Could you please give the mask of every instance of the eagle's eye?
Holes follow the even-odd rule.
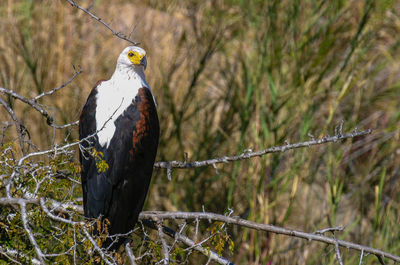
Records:
[[[133,52],[129,52],[128,55],[129,57],[133,57],[134,55],[134,53]]]

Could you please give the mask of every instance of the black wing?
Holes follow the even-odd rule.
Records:
[[[95,87],[91,91],[84,107],[83,107],[79,121],[79,140],[83,140],[81,144],[79,155],[79,160],[81,164],[81,177],[83,196],[83,203],[85,216],[89,218],[96,218],[100,215],[104,215],[105,204],[112,198],[107,194],[111,193],[110,185],[105,184],[108,182],[105,172],[99,174],[97,168],[95,158],[92,157],[91,152],[91,148],[95,148],[96,150],[100,151],[97,135],[95,135],[96,129],[96,109],[97,105],[96,102],[97,88],[102,81],[99,81]]]

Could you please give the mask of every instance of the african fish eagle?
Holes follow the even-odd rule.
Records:
[[[109,235],[125,234],[132,230],[137,221],[143,206],[150,182],[157,150],[159,138],[159,124],[155,101],[144,74],[147,62],[145,49],[135,46],[131,46],[124,49],[118,58],[115,72],[108,81],[99,81],[92,90],[80,115],[79,132],[81,142],[80,157],[84,212],[86,218],[99,218],[103,221],[107,219],[107,230]],[[115,251],[123,242],[123,236],[115,241],[108,238],[102,246]],[[99,161],[105,161],[108,167],[99,168]]]

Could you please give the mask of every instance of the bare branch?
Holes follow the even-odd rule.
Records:
[[[31,261],[31,264],[37,265],[35,264],[41,264],[40,261],[35,258],[30,258],[25,256],[23,252],[3,246],[0,246],[0,253],[9,259],[15,264],[24,264],[15,259],[22,257],[27,259]]]
[[[71,4],[71,6],[76,7],[76,8],[81,10],[102,24],[111,31],[113,35],[130,43],[133,45],[137,45],[141,43],[134,42],[127,37],[126,35],[121,32],[118,32],[113,29],[110,25],[105,22],[99,17],[95,15],[87,9],[79,5],[73,0],[66,0],[67,2]]]
[[[15,92],[15,91],[0,87],[0,92],[11,96],[29,105],[39,112],[42,115],[46,118],[47,124],[57,129],[62,129],[73,125],[77,125],[79,123],[76,121],[69,124],[61,125],[55,124],[54,119],[46,110],[37,103],[37,101],[44,96],[53,94],[57,91],[65,87],[71,83],[78,75],[82,73],[82,70],[80,69],[77,70],[73,64],[74,73],[72,77],[68,81],[57,87],[49,91],[40,94],[36,96],[32,99],[29,99]],[[7,108],[8,105],[0,99],[0,103],[3,105],[13,118],[14,122],[19,121],[10,112],[9,108]],[[19,126],[21,124],[18,122]]]
[[[46,120],[47,124],[53,127],[58,129],[67,127],[69,126],[64,125],[60,126],[55,124],[53,117],[33,99],[29,99],[19,94],[12,90],[6,89],[2,87],[0,87],[0,92],[7,94],[31,106],[43,116],[47,119]]]
[[[230,261],[225,258],[220,256],[216,253],[209,249],[205,248],[200,245],[203,243],[196,243],[191,239],[185,236],[181,232],[176,232],[176,231],[164,225],[162,225],[161,230],[158,222],[156,226],[153,221],[147,220],[143,220],[142,218],[142,223],[151,228],[160,231],[158,232],[162,234],[164,233],[178,241],[179,241],[192,248],[200,252],[206,256],[210,259],[220,264],[227,265],[233,265]]]
[[[341,255],[338,241],[334,235],[333,236],[335,240],[335,245],[334,243],[335,248],[335,252],[340,265],[343,265],[343,263]]]
[[[4,250],[2,246],[0,246],[0,254],[5,256],[6,257],[15,264],[23,264],[21,263],[15,259],[13,258],[18,255],[18,251],[14,250],[5,249]]]
[[[25,231],[27,232],[29,239],[34,248],[38,258],[41,264],[45,264],[44,257],[44,256],[39,246],[38,246],[34,236],[29,226],[27,214],[26,209],[26,204],[23,202],[21,202],[20,205],[21,213],[21,217]]]
[[[89,240],[95,249],[100,255],[103,260],[106,264],[111,265],[117,264],[117,262],[109,255],[100,248],[94,240],[88,231],[85,227],[82,227],[82,229],[85,235]],[[111,262],[107,259],[109,258],[114,261],[112,262]]]
[[[362,249],[359,262],[359,265],[362,265],[362,261],[364,253],[364,249],[363,251]]]
[[[336,241],[334,238],[304,232],[270,225],[257,223],[236,217],[230,217],[223,215],[213,213],[201,212],[172,212],[150,211],[140,213],[139,219],[153,219],[157,220],[162,219],[204,219],[224,222],[228,224],[234,224],[245,227],[262,231],[270,232],[305,239],[310,241],[314,240],[328,244],[335,245]],[[336,240],[339,246],[369,253],[381,257],[385,257],[398,262],[400,261],[400,257],[377,249],[342,240]]]
[[[17,134],[20,142],[20,146],[23,154],[24,154],[25,156],[26,152],[24,145],[23,135],[26,130],[26,129],[21,123],[12,109],[1,97],[0,99],[0,104],[3,105],[3,106],[9,114],[12,120],[13,120],[16,127]]]
[[[76,222],[57,216],[53,215],[46,206],[45,204],[45,200],[44,198],[40,198],[39,201],[40,201],[40,205],[43,210],[48,216],[54,220],[66,223],[73,225],[83,225],[86,223],[82,222]]]
[[[188,246],[195,249],[211,259],[212,260],[217,262],[220,264],[224,264],[229,265],[233,264],[228,260],[220,256],[216,253],[215,252],[205,248],[200,245],[202,244],[197,244],[192,240],[189,238],[185,236],[180,233],[176,233],[175,231],[174,238],[175,238]]]
[[[327,228],[314,232],[314,234],[320,234],[322,235],[327,232],[331,232],[335,241],[335,245],[334,243],[335,248],[335,252],[340,265],[343,265],[343,263],[342,259],[338,242],[335,236],[335,231],[342,231],[345,229],[342,227],[330,227],[332,228]],[[344,125],[342,124],[342,122],[340,126]],[[339,130],[341,130],[340,127]],[[339,132],[340,134],[340,131]]]
[[[162,244],[164,256],[164,259],[162,261],[165,265],[169,264],[169,248],[165,239],[162,227],[162,223],[160,222],[157,223],[157,228]]]
[[[132,250],[129,245],[129,243],[128,241],[125,245],[125,250],[129,260],[131,264],[132,265],[137,265],[136,260],[135,262],[135,257]]]
[[[336,231],[342,231],[345,229],[342,227],[329,227],[331,228],[326,228],[321,230],[315,231],[314,234],[323,234],[327,232],[332,232],[332,233]]]
[[[370,134],[373,130],[369,129],[368,130],[360,131],[355,130],[352,132],[345,134],[338,134],[334,136],[326,136],[319,139],[313,139],[309,141],[304,142],[300,142],[292,144],[288,143],[284,145],[269,148],[259,151],[252,151],[244,152],[238,155],[234,156],[225,156],[206,160],[189,162],[176,161],[160,162],[156,162],[154,166],[158,168],[164,168],[171,171],[171,168],[195,168],[208,166],[222,163],[226,163],[235,161],[239,161],[255,157],[259,157],[269,153],[286,152],[284,151],[305,147],[309,147],[315,145],[320,145],[325,143],[341,141],[342,140]]]

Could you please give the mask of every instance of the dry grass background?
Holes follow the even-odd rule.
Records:
[[[311,232],[327,227],[346,226],[340,238],[382,249],[395,254],[400,253],[399,210],[400,174],[400,90],[399,86],[400,64],[400,4],[396,1],[361,1],[357,0],[323,1],[135,1],[120,0],[116,1],[78,1],[117,29],[128,34],[134,26],[133,36],[148,52],[147,78],[157,100],[161,126],[161,138],[158,160],[183,160],[186,152],[190,161],[237,153],[249,148],[256,150],[276,145],[309,139],[308,133],[317,136],[334,133],[334,128],[344,118],[346,131],[355,128],[373,128],[373,134],[362,139],[287,152],[221,166],[216,170],[212,168],[173,171],[172,181],[168,181],[164,170],[156,170],[145,209],[201,211],[203,206],[208,211],[223,213],[230,207],[239,215],[254,221],[279,225]],[[29,97],[51,89],[67,81],[73,74],[72,63],[84,71],[72,84],[41,102],[54,114],[59,125],[76,120],[90,90],[97,80],[109,78],[114,70],[116,58],[127,43],[111,35],[103,26],[63,1],[28,1],[0,0],[0,85]],[[335,264],[334,247],[230,226],[229,232],[236,245],[234,251],[225,250],[224,255],[238,264]],[[28,106],[3,95],[28,128],[33,142],[40,148],[47,148],[53,144],[77,139],[77,129],[53,131],[45,124],[45,120]],[[359,253],[343,249],[344,264],[358,263]],[[364,257],[364,264],[377,264],[376,257]],[[5,136],[8,142],[16,137],[10,128]],[[1,122],[9,118],[1,108]]]

